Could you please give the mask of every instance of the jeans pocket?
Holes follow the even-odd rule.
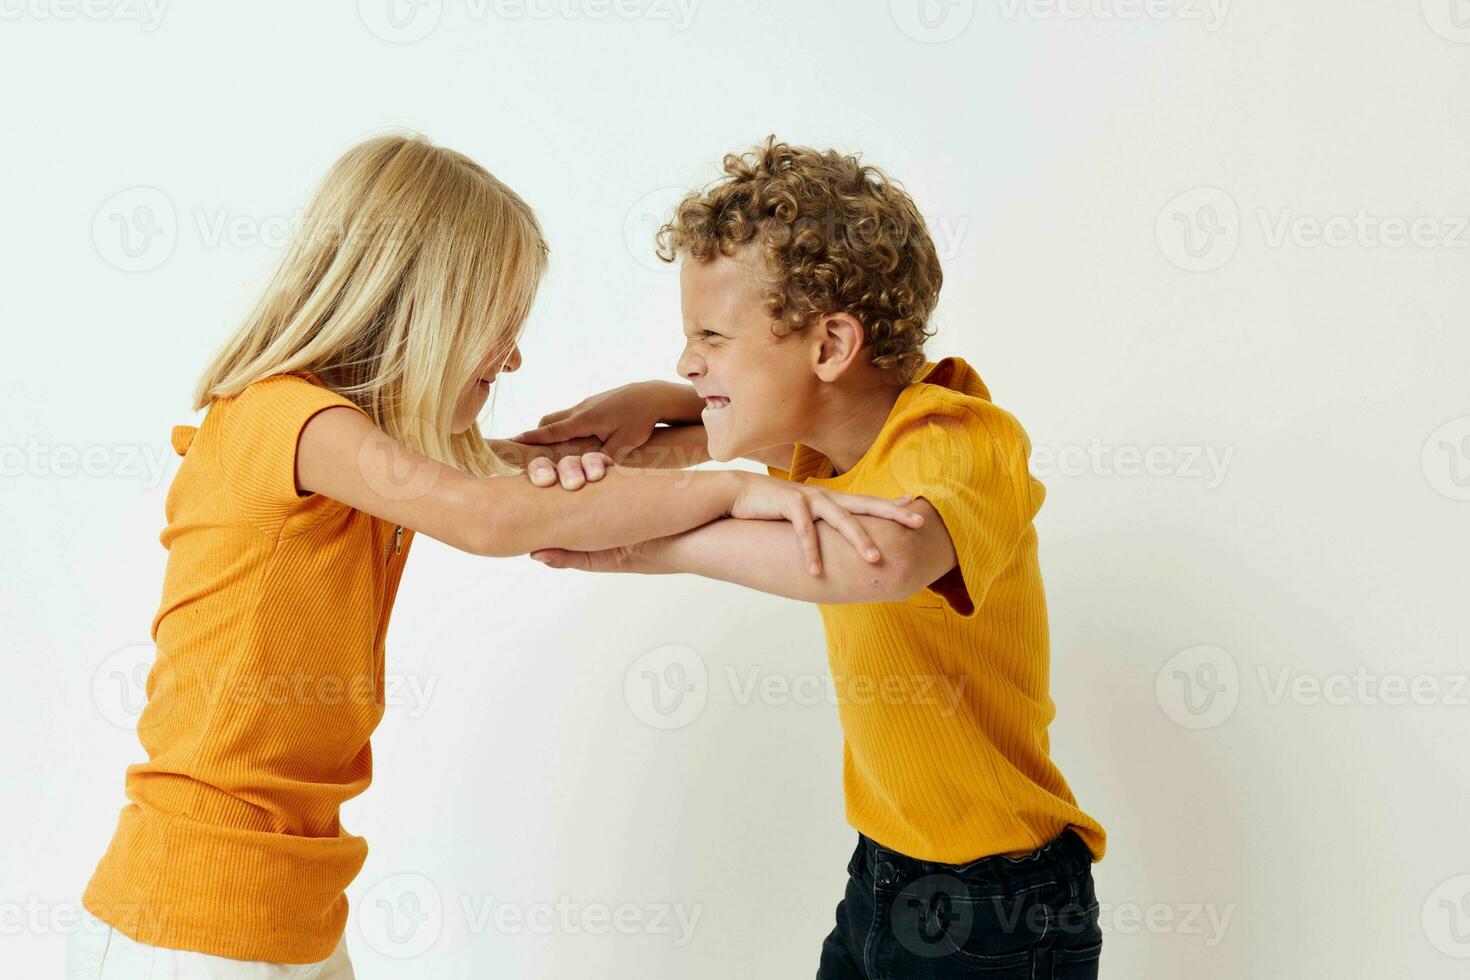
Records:
[[[977,896],[966,881],[952,874],[934,874],[910,881],[899,888],[878,891],[877,906],[887,914],[882,925],[880,962],[883,976],[939,978],[960,977],[987,977],[993,980],[1031,980],[1037,962],[1036,951],[1046,934],[1048,910],[1035,892],[1019,896]]]
[[[939,976],[950,978],[975,977],[990,980],[1033,980],[1035,973],[1036,950],[1027,950],[1009,954],[975,954],[959,950],[951,962],[951,969]]]
[[[1102,943],[1099,941],[1085,946],[1056,948],[1051,956],[1053,965],[1051,976],[1052,980],[1095,980],[1098,976]]]

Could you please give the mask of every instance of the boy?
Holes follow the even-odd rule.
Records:
[[[1033,520],[1044,490],[1027,472],[1028,439],[1014,418],[994,405],[978,375],[959,357],[926,364],[922,349],[943,277],[934,247],[914,203],[901,188],[854,157],[790,146],[771,138],[749,155],[725,157],[723,179],[684,200],[657,238],[662,259],[681,260],[681,300],[686,346],[677,368],[691,386],[648,382],[597,395],[517,439],[540,444],[595,438],[616,461],[644,467],[750,457],[789,480],[876,496],[912,495],[926,521],[917,529],[856,517],[882,549],[881,563],[833,546],[820,576],[791,566],[789,533],[757,521],[720,520],[680,535],[604,552],[543,551],[532,555],[552,566],[643,573],[692,572],[820,605],[844,734],[844,790],[848,821],[859,833],[846,891],[820,955],[820,979],[914,976],[1096,977],[1101,943],[1090,865],[1105,851],[1103,828],[1081,809],[1049,756],[1048,632]],[[837,532],[819,524],[824,545]]]

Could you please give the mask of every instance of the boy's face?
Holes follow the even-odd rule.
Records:
[[[686,345],[677,369],[707,401],[701,417],[707,431],[709,455],[717,461],[728,461],[757,451],[797,441],[796,428],[817,380],[809,365],[802,331],[777,338],[763,304],[764,292],[750,263],[750,248],[732,257],[719,256],[705,263],[689,258],[681,264],[681,303]]]

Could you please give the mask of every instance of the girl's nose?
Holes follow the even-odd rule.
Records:
[[[518,344],[512,351],[510,356],[506,361],[502,368],[502,372],[514,372],[519,369],[522,363],[522,356]]]

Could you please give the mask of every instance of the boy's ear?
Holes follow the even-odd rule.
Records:
[[[863,349],[865,334],[862,324],[847,313],[832,313],[821,316],[812,327],[812,346],[813,370],[821,380],[828,382],[835,381],[859,361]]]

